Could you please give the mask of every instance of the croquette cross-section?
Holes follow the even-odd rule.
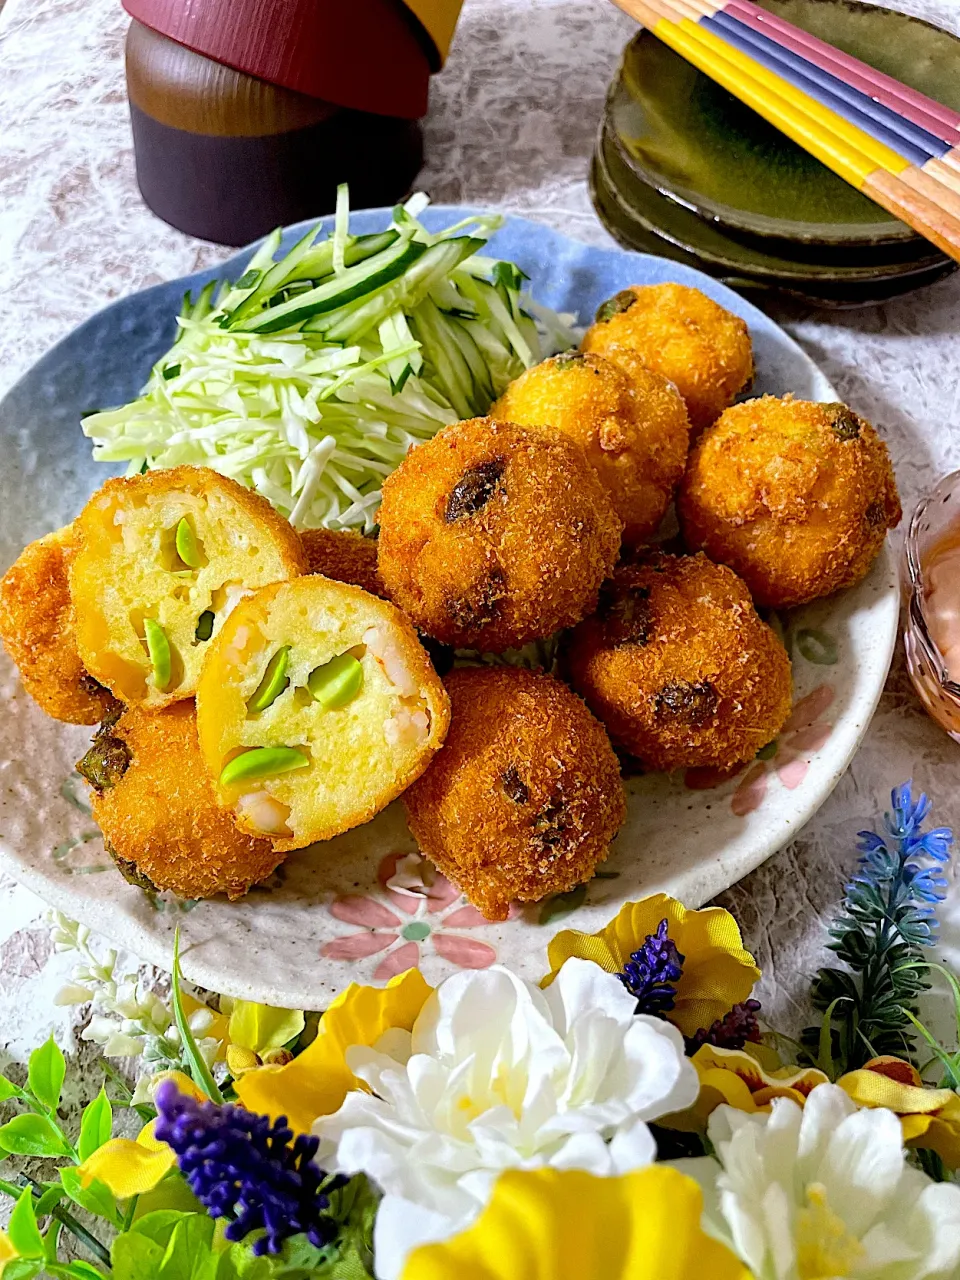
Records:
[[[264,588],[237,606],[210,647],[197,692],[198,724],[202,752],[220,802],[245,833],[271,838],[275,848],[289,850],[330,838],[372,818],[421,773],[443,741],[449,722],[449,699],[410,623],[394,606],[354,586],[311,575]]]
[[[815,403],[769,396],[739,404],[726,411],[693,450],[677,504],[686,545],[732,567],[745,581],[757,605],[792,608],[858,583],[866,574],[882,546],[887,532],[901,520],[901,510],[893,471],[886,447],[871,425],[840,403]]]
[[[452,705],[451,733],[431,766],[403,796],[410,826],[422,850],[492,920],[506,920],[511,901],[534,901],[569,890],[591,878],[626,815],[618,763],[606,733],[574,692],[550,675],[505,666],[456,669],[445,678]]]
[[[746,322],[698,290],[681,284],[666,283],[625,289],[603,304],[582,342],[584,351],[595,352],[617,362],[624,348],[638,355],[645,366],[670,380],[684,399],[694,436],[707,427],[749,386],[754,374],[752,346]]]
[[[614,741],[653,770],[669,771],[689,767],[729,768],[749,760],[779,733],[791,707],[791,671],[787,653],[769,626],[758,617],[744,584],[730,569],[710,563],[704,556],[678,557],[656,554],[641,564],[622,567],[603,590],[599,612],[573,630],[564,659],[571,682],[609,731]]]
[[[658,528],[682,476],[687,454],[690,430],[685,406],[677,390],[664,377],[644,367],[637,357],[631,366],[629,352],[619,366],[599,355],[573,351],[550,358],[519,376],[490,410],[494,418],[533,428],[546,427],[558,430],[581,446],[624,524],[623,542],[631,547],[650,537]]]
[[[567,437],[484,418],[448,426],[431,440],[417,447],[385,482],[380,512],[379,571],[391,599],[429,636],[456,647],[499,652],[551,634],[578,621],[595,606],[599,586],[612,569],[619,549],[622,524],[582,449]]]
[[[184,701],[159,712],[131,707],[105,723],[78,768],[92,785],[92,812],[104,835],[105,846],[126,878],[139,887],[156,891],[169,890],[183,899],[205,898],[220,893],[236,899],[270,875],[283,858],[270,841],[242,833],[218,804],[200,754],[194,702]]]
[[[26,691],[51,718],[71,723],[95,724],[107,714],[113,702],[112,695],[89,674],[81,660],[76,641],[75,616],[69,590],[68,567],[75,548],[74,531],[72,525],[28,545],[0,581],[0,639],[18,669]]]
[[[75,523],[78,545],[70,570],[70,588],[77,620],[77,645],[86,670],[123,701],[158,708],[194,694],[208,643],[239,599],[266,584],[297,577],[307,566],[297,531],[264,499],[212,470],[196,467],[179,467],[131,478],[110,480],[94,494]]]

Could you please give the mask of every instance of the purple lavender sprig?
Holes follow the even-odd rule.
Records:
[[[814,1006],[830,1023],[806,1028],[802,1038],[811,1059],[835,1075],[858,1068],[875,1055],[889,1054],[909,1058],[914,1054],[917,999],[930,985],[925,973],[926,949],[937,941],[936,905],[945,897],[948,883],[943,871],[950,859],[951,831],[944,827],[923,831],[931,806],[926,794],[914,799],[910,782],[891,791],[891,807],[880,831],[859,831],[857,869],[846,887],[842,908],[831,924],[829,946],[845,967],[823,967],[810,989]],[[824,1060],[823,1047],[829,1038],[829,1061]]]
[[[329,1212],[331,1194],[349,1181],[341,1176],[330,1177],[313,1162],[319,1139],[293,1133],[283,1117],[274,1122],[233,1105],[199,1102],[180,1093],[173,1081],[165,1082],[158,1088],[155,1101],[159,1115],[155,1137],[171,1147],[189,1186],[211,1216],[230,1220],[225,1233],[230,1241],[240,1241],[256,1230],[266,1232],[253,1245],[253,1254],[279,1253],[286,1238],[303,1233],[317,1249],[333,1243],[341,1226]]]
[[[648,935],[639,949],[633,952],[618,977],[637,1002],[635,1013],[663,1018],[674,1009],[677,995],[677,985],[682,976],[685,960],[668,933],[669,921],[664,917],[654,935]],[[747,1042],[760,1043],[761,1035],[756,1015],[762,1007],[758,1001],[751,999],[733,1007],[722,1019],[718,1019],[708,1028],[701,1028],[693,1036],[685,1039],[686,1053],[691,1056],[704,1044],[730,1049],[742,1049]]]
[[[685,958],[668,935],[668,921],[665,917],[659,924],[656,934],[647,936],[640,948],[632,953],[623,970],[617,975],[625,987],[637,1000],[636,1013],[662,1017],[675,1007],[676,985],[681,977]]]

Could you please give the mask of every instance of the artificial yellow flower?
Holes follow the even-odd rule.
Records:
[[[121,1138],[111,1139],[83,1161],[79,1167],[82,1186],[87,1187],[95,1180],[103,1182],[115,1196],[121,1199],[142,1195],[154,1189],[174,1166],[176,1157],[171,1148],[157,1140],[154,1133],[156,1121],[152,1121],[142,1129],[136,1140]],[[155,1079],[155,1085],[164,1080],[172,1080],[181,1092],[204,1101],[206,1096],[185,1073],[173,1071],[159,1074]]]
[[[770,1110],[774,1098],[789,1098],[802,1107],[811,1090],[820,1084],[829,1083],[828,1077],[818,1069],[776,1065],[776,1055],[760,1046],[751,1045],[749,1050],[730,1050],[704,1044],[690,1059],[700,1078],[700,1092],[694,1105],[686,1110],[658,1120],[658,1124],[677,1130],[688,1131],[704,1130],[710,1115],[720,1104],[727,1104],[743,1112],[753,1113]]]
[[[19,1256],[8,1236],[4,1232],[0,1232],[0,1277],[2,1277],[6,1264],[14,1260]]]
[[[900,1116],[906,1146],[930,1149],[936,1152],[949,1169],[960,1168],[960,1097],[956,1091],[949,1089],[936,1089],[925,1086],[917,1070],[910,1064],[894,1057],[885,1056],[872,1059],[862,1068],[842,1076],[837,1083],[859,1107],[890,1109]]]
[[[226,1060],[232,1075],[236,1077],[265,1063],[288,1063],[292,1057],[282,1047],[302,1033],[305,1023],[303,1011],[283,1009],[236,999],[232,1004],[227,1031]]]
[[[613,921],[595,935],[572,930],[560,931],[548,945],[548,960],[552,970],[541,985],[548,986],[566,960],[575,956],[593,961],[609,972],[621,972],[633,952],[641,948],[646,938],[655,934],[662,920],[668,920],[668,935],[685,959],[674,1008],[666,1016],[686,1037],[722,1018],[735,1006],[747,999],[760,973],[751,954],[745,950],[737,923],[728,912],[720,908],[688,910],[680,902],[664,894],[656,894],[637,903],[627,903]]]
[[[448,1240],[413,1250],[402,1273],[402,1280],[515,1280],[578,1280],[594,1276],[609,1280],[636,1280],[639,1276],[664,1280],[751,1280],[747,1269],[724,1244],[707,1236],[701,1228],[702,1194],[695,1181],[665,1165],[655,1165],[621,1177],[602,1178],[577,1170],[508,1171],[498,1179],[489,1202],[473,1226]]]
[[[248,1110],[275,1118],[284,1114],[295,1131],[308,1133],[317,1117],[338,1111],[347,1093],[363,1086],[346,1065],[345,1052],[352,1045],[372,1046],[390,1029],[410,1030],[432,990],[418,970],[413,968],[391,980],[384,989],[352,984],[332,1003],[321,1018],[316,1039],[287,1066],[267,1066],[241,1075],[234,1086],[241,1102]]]

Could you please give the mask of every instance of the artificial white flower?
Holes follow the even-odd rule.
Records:
[[[94,949],[90,930],[57,911],[49,915],[55,949],[59,953],[76,952],[78,957],[71,981],[58,991],[55,1002],[58,1006],[92,1003],[91,1017],[80,1038],[100,1045],[106,1057],[133,1057],[141,1060],[141,1079],[148,1081],[158,1072],[180,1069],[184,1060],[181,1040],[171,1008],[156,992],[145,988],[139,973],[118,974],[118,952],[111,948],[101,958]],[[190,1014],[188,1021],[202,1055],[209,1067],[213,1062],[221,1046],[216,1038],[204,1036],[214,1020],[213,1011],[199,1007]],[[139,1080],[136,1097],[138,1102],[142,1099]]]
[[[705,1191],[704,1227],[730,1244],[758,1280],[832,1280],[838,1276],[875,1280],[954,1280],[960,1266],[960,1186],[936,1183],[906,1163],[900,1119],[888,1109],[859,1109],[837,1085],[821,1084],[811,1092],[803,1109],[790,1099],[774,1099],[770,1113],[747,1114],[724,1104],[711,1114],[707,1130],[718,1159],[676,1161],[678,1168],[697,1177]]]
[[[374,1092],[351,1091],[339,1111],[316,1121],[324,1167],[369,1174],[386,1194],[377,1219],[375,1245],[378,1278],[391,1280],[400,1274],[406,1255],[415,1245],[446,1237],[470,1224],[486,1204],[498,1175],[507,1168],[579,1168],[601,1176],[624,1173],[653,1162],[657,1149],[646,1122],[691,1105],[698,1093],[697,1075],[685,1056],[681,1034],[664,1020],[635,1014],[636,1002],[616,977],[589,961],[570,959],[547,991],[524,982],[503,968],[458,973],[445,981],[428,999],[411,1032],[391,1030],[372,1048],[355,1046],[347,1050],[346,1063]]]

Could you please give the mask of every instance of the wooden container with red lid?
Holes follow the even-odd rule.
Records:
[[[337,184],[349,182],[352,208],[393,203],[409,191],[423,160],[419,118],[426,112],[429,75],[443,63],[462,0],[351,0],[347,6],[328,0],[122,0],[133,19],[126,42],[127,79],[139,186],[146,202],[162,219],[193,235],[231,245],[244,244],[277,226],[332,211]]]

